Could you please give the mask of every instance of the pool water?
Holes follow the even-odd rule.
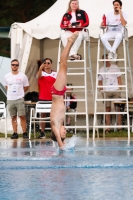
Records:
[[[17,140],[0,140],[0,200],[53,200],[127,200],[132,200],[133,198],[133,141],[128,142],[126,139],[121,141],[115,140],[104,140],[90,141],[86,142],[86,139],[77,139],[75,147],[62,152],[59,151],[57,147],[53,146],[53,142],[49,141],[40,140],[28,141],[19,139]]]

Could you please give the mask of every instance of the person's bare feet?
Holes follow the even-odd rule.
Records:
[[[68,38],[68,42],[74,43],[77,38],[79,34],[79,33],[80,32],[76,31]]]

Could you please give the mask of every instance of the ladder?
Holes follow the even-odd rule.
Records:
[[[105,109],[105,102],[108,101],[120,102],[122,101],[126,103],[124,104],[128,105],[128,90],[127,77],[127,72],[129,72],[131,84],[131,91],[133,91],[133,82],[132,78],[131,69],[130,59],[128,45],[128,39],[125,39],[124,34],[123,35],[122,43],[123,49],[123,58],[115,59],[116,60],[110,59],[105,59],[105,57],[106,51],[104,47],[104,59],[101,59],[100,56],[100,51],[101,39],[99,35],[98,44],[97,62],[96,81],[96,86],[95,95],[94,108],[93,135],[93,140],[95,139],[96,129],[101,128],[103,128],[103,137],[105,137],[105,128],[114,128],[114,126],[115,125],[105,125],[105,114],[116,115],[116,119],[118,114],[126,115],[127,119],[127,125],[117,125],[117,123],[116,121],[115,127],[118,128],[127,128],[128,134],[128,140],[130,140],[130,132],[129,117],[129,113],[128,106],[127,107],[127,109],[122,112],[113,111],[109,112],[106,112]],[[121,89],[122,87],[121,93],[123,96],[123,92],[125,97],[123,97],[120,99],[108,99],[104,98],[105,96],[105,92],[103,92],[103,95],[99,94],[99,90],[101,86],[98,85],[98,75],[99,75],[102,74],[104,75],[103,83],[104,83],[106,76],[106,74],[119,74],[124,75],[124,85],[122,82]],[[105,61],[117,61],[124,64],[123,65],[121,68],[119,65],[119,69],[124,70],[118,73],[118,72],[109,73],[105,71],[102,73],[99,72],[100,64],[102,62],[104,62],[104,68],[106,67],[105,65]],[[97,121],[98,115],[103,115],[103,124],[98,125]],[[98,111],[99,104],[101,103],[104,102],[103,111]],[[103,88],[104,91],[104,88],[110,87],[103,84],[102,88]],[[112,39],[108,41],[114,41],[114,39]],[[99,137],[99,135],[97,132],[97,137]],[[128,61],[128,65],[127,67],[127,63]],[[102,99],[101,97],[102,95]]]
[[[67,74],[69,80],[69,77],[73,77],[74,84],[71,86],[67,86],[68,90],[69,88],[73,88],[73,92],[75,93],[77,97],[76,101],[80,103],[78,104],[84,104],[84,111],[78,112],[80,111],[72,112],[67,113],[66,111],[65,116],[69,115],[75,115],[75,118],[76,120],[78,115],[82,115],[85,116],[85,125],[79,125],[75,124],[75,126],[66,126],[66,119],[64,123],[66,128],[78,130],[76,129],[86,129],[86,131],[87,141],[89,138],[89,125],[88,106],[88,93],[91,93],[94,100],[94,90],[92,74],[91,58],[90,53],[90,40],[88,36],[88,40],[83,39],[83,56],[82,60],[73,60],[75,61],[68,60],[68,64],[67,62],[68,67]],[[62,46],[62,42],[60,38],[59,43],[58,51],[57,68],[57,72],[58,72],[60,64],[60,58]],[[91,84],[91,91],[88,91],[87,86],[87,70],[90,74]],[[75,83],[76,78],[79,78],[83,80],[83,85],[77,85],[77,83]],[[88,50],[89,68],[87,65],[87,47],[88,45]],[[79,98],[78,96],[82,96],[77,94],[84,93],[83,98]],[[65,105],[68,100],[65,98],[65,100],[64,98]],[[89,31],[88,34],[89,36]],[[78,109],[78,106],[77,107]]]

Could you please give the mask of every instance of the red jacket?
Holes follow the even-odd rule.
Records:
[[[71,12],[67,12],[69,13],[65,13],[62,19],[60,26],[63,30],[64,29],[71,31],[71,32],[80,31],[83,29],[79,28],[68,28],[68,25],[71,24],[70,21],[72,17]],[[81,27],[87,27],[89,24],[89,19],[87,13],[83,10],[77,10],[76,13],[76,21],[81,23]]]

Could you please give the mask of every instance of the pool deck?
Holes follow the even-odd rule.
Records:
[[[95,141],[100,141],[105,140],[110,141],[108,140],[115,141],[126,141],[127,140],[128,142],[128,138],[126,137],[114,137],[110,138],[107,137],[103,138],[95,138],[94,142]],[[15,141],[28,141],[28,140],[28,139],[24,139],[21,137],[17,139],[13,139],[7,138],[8,139],[2,138],[0,138],[0,142],[8,141],[8,142],[12,141],[10,142]],[[53,141],[49,138],[45,138],[41,139],[33,139],[29,140],[30,141]],[[133,141],[133,137],[131,137],[129,141]],[[87,141],[91,141],[94,139],[91,138]],[[86,138],[83,138],[81,139],[86,141]]]

